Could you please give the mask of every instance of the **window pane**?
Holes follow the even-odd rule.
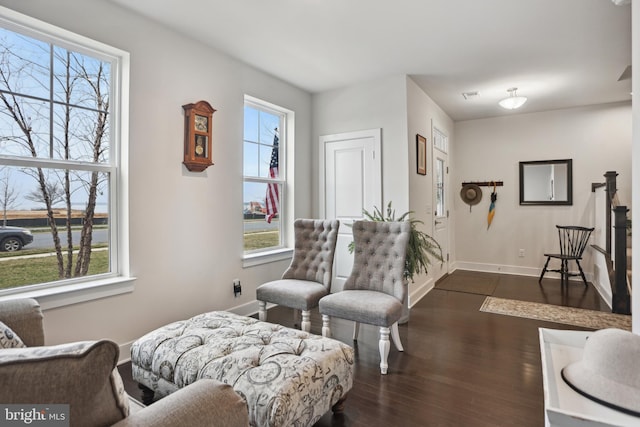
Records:
[[[444,185],[444,161],[441,159],[437,159],[435,175],[436,179],[436,216],[445,216],[445,203],[444,196],[445,198]]]
[[[260,143],[267,145],[273,145],[274,141],[274,137],[276,133],[276,130],[279,130],[280,122],[280,117],[276,115],[266,112],[260,110]]]
[[[271,177],[270,172],[270,165],[273,154],[273,148],[262,145],[260,147],[260,177],[267,178]],[[274,171],[275,175],[272,177],[277,178],[277,163],[275,168],[274,166]]]
[[[53,60],[54,66],[54,100],[63,103],[104,111],[108,109],[108,101],[110,78],[110,71],[111,67],[109,63],[59,47],[55,47]]]
[[[22,94],[43,98],[49,98],[50,45],[5,29],[0,28],[0,62],[2,70],[0,81],[0,89]]]
[[[243,206],[244,228],[244,251],[251,251],[281,246],[280,226],[279,215],[276,213],[270,223],[266,221],[268,212],[266,202],[268,184],[262,183],[249,182],[244,181],[244,201]],[[282,190],[281,184],[275,184],[280,194]]]
[[[444,152],[448,152],[448,136],[438,129],[439,128],[434,127],[433,130],[433,134],[434,144],[435,148],[436,148]]]
[[[55,104],[54,109],[54,134],[55,138],[53,158],[69,160],[103,163],[108,163],[109,145],[109,117],[106,113]]]
[[[258,142],[259,118],[259,113],[257,109],[245,105],[244,110],[244,141]]]
[[[49,113],[49,104],[20,96],[11,97],[11,108],[7,107],[4,103],[0,103],[0,154],[18,156],[34,157],[34,152],[36,157],[48,157],[50,152]],[[0,63],[0,73],[3,68]]]
[[[258,144],[245,141],[244,146],[244,172],[243,172],[245,176],[255,177],[259,176],[259,148],[260,148]]]
[[[109,260],[109,196],[108,173],[72,170],[25,168],[4,166],[0,170],[0,203],[2,218],[0,229],[0,246],[3,250],[0,255],[4,259],[0,264],[0,289],[40,284],[75,277],[107,273],[111,271]],[[82,235],[91,249],[87,255],[81,256],[76,252],[70,260],[67,256],[70,244],[75,251],[80,247]],[[60,248],[61,258],[56,257],[56,246]],[[51,201],[47,209],[46,197]],[[8,227],[21,227],[16,229]]]
[[[111,65],[107,62],[45,43],[1,29],[0,36],[5,44],[0,45],[0,87],[6,91],[1,93],[0,114],[0,133],[3,137],[0,154],[94,162],[109,162],[109,113],[110,75]],[[49,134],[53,126],[55,135]],[[53,81],[52,92],[48,89]],[[54,70],[49,69],[52,62]]]

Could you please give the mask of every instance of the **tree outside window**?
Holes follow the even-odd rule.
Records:
[[[16,225],[33,229],[34,243],[23,248],[20,255],[44,254],[25,263],[23,257],[0,263],[0,289],[39,284],[114,272],[112,246],[109,242],[112,205],[111,198],[117,164],[113,157],[113,71],[116,59],[68,48],[54,39],[39,39],[0,27],[0,206],[2,210],[2,226]],[[16,255],[1,252],[1,256]]]

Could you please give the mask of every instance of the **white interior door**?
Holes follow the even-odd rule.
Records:
[[[448,187],[449,183],[448,176],[448,136],[437,128],[432,126],[433,148],[433,187],[434,225],[434,239],[441,245],[444,262],[441,264],[435,261],[431,266],[436,281],[449,271],[449,214]]]
[[[348,252],[348,246],[352,240],[352,230],[350,226],[354,220],[363,218],[363,209],[372,210],[374,206],[380,207],[382,198],[380,146],[381,129],[370,130],[330,135],[320,137],[321,161],[321,177],[320,181],[321,209],[325,218],[334,218],[340,221],[339,233],[337,242],[332,283],[332,292],[340,291],[352,268],[354,256]]]

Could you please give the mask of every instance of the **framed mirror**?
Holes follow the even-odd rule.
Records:
[[[572,205],[572,159],[557,160],[527,161],[519,163],[520,195],[520,205]]]

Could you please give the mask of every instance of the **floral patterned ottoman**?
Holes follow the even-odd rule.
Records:
[[[247,401],[251,426],[310,426],[332,407],[335,412],[341,412],[346,395],[352,386],[354,355],[351,347],[336,340],[226,312],[210,312],[164,326],[143,336],[133,344],[131,351],[133,379],[146,389],[146,400],[151,401],[154,397],[163,397],[202,378],[213,378],[233,386],[234,390]]]

